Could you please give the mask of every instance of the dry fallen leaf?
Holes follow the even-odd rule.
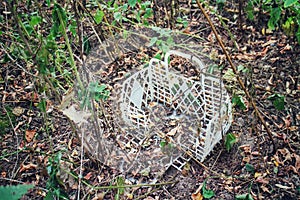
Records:
[[[293,154],[292,156],[295,158],[296,162],[295,160],[295,166],[298,172],[300,168],[300,156],[294,153]]]
[[[36,131],[37,130],[26,130],[25,133],[25,138],[27,142],[31,142],[35,135]]]
[[[263,185],[262,184],[261,188],[263,192],[267,192],[267,193],[271,194],[271,193],[267,187]]]
[[[275,184],[276,187],[283,189],[292,189],[292,187],[286,186],[279,184]]]
[[[167,134],[169,136],[173,136],[177,133],[178,127],[177,125],[176,127],[170,130]]]
[[[21,107],[15,107],[12,112],[13,114],[17,116],[21,116],[24,112],[25,109]]]
[[[202,200],[203,198],[202,193],[201,195],[201,190],[203,186],[203,184],[200,184],[200,185],[196,191],[191,195],[192,200]]]
[[[282,161],[283,163],[287,161],[291,161],[292,159],[292,157],[290,156],[292,156],[290,152],[287,148],[282,148],[284,149],[278,149],[277,152],[281,153],[285,159]]]
[[[99,193],[95,195],[95,197],[91,200],[103,200],[105,195],[104,191],[103,193]]]
[[[203,197],[201,193],[199,192],[195,193],[194,192],[191,196],[192,200],[203,200]]]
[[[244,145],[241,145],[239,148],[245,152],[243,153],[249,153],[250,155],[251,151],[251,146],[248,144]]]
[[[82,123],[88,123],[86,119],[88,119],[91,115],[92,114],[84,111],[78,110],[75,108],[77,106],[73,104],[73,105],[68,108],[64,110],[62,110],[63,114],[70,118],[75,124],[79,124],[80,125]]]
[[[92,172],[89,172],[88,174],[84,176],[84,179],[89,180],[92,176],[93,175]]]
[[[28,165],[21,164],[19,172],[28,171],[26,170],[32,169],[36,169],[38,165],[31,163],[27,164]]]

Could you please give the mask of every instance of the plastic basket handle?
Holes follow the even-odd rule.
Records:
[[[172,55],[176,55],[184,58],[188,60],[193,62],[193,63],[197,64],[200,69],[200,71],[204,70],[205,68],[204,64],[203,63],[200,59],[195,56],[189,54],[183,53],[175,50],[171,50],[167,52],[165,56],[164,61],[167,65],[168,67],[168,60],[171,54]]]

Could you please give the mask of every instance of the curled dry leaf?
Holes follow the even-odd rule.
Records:
[[[84,179],[89,180],[90,180],[90,179],[92,176],[93,175],[92,172],[89,172],[88,174],[84,176]]]
[[[20,107],[15,107],[12,111],[13,114],[17,116],[21,116],[24,112],[25,109],[19,106]]]
[[[287,189],[292,189],[292,187],[286,186],[279,184],[275,184],[275,186],[279,188],[289,190]]]
[[[282,148],[284,149],[278,149],[277,152],[280,153],[285,159],[281,162],[285,163],[283,162],[288,161],[292,160],[292,156],[288,149],[286,148]]]
[[[260,177],[257,177],[255,181],[259,183],[266,184],[270,183],[269,182],[269,178],[265,178],[262,176],[258,176]]]
[[[80,125],[82,123],[88,123],[87,119],[91,116],[91,113],[90,113],[83,111],[79,110],[79,107],[77,111],[77,106],[73,104],[74,105],[72,105],[68,108],[64,110],[62,110],[63,114],[70,118],[73,122]]]
[[[31,142],[35,135],[36,131],[37,130],[26,130],[25,134],[25,138],[27,142]]]
[[[95,197],[91,200],[103,200],[105,195],[104,191],[103,193],[99,193],[95,195]]]
[[[28,170],[32,169],[36,169],[38,165],[31,163],[27,164],[28,165],[21,164],[19,172],[27,171]]]
[[[201,190],[203,186],[203,184],[200,184],[200,185],[196,191],[191,195],[192,200],[202,200],[203,199],[203,195],[201,194]]]
[[[250,155],[251,151],[251,146],[248,144],[244,145],[243,145],[239,147],[240,149],[244,151],[244,153],[247,153],[245,154],[249,153]]]
[[[262,185],[261,188],[263,192],[267,192],[267,193],[271,194],[271,193],[268,188],[264,185]]]
[[[299,172],[300,168],[300,156],[294,153],[293,156],[295,159],[295,166],[297,171]]]
[[[192,200],[202,200],[203,198],[202,194],[199,192],[195,193],[194,192],[191,196]]]
[[[177,132],[179,128],[179,126],[176,126],[176,127],[170,130],[167,134],[169,136],[174,136]]]

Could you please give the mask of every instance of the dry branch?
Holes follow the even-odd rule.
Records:
[[[263,126],[264,126],[269,137],[272,142],[273,146],[273,152],[277,151],[276,150],[276,148],[275,143],[270,130],[262,116],[258,108],[257,108],[255,100],[252,97],[245,86],[243,82],[239,76],[239,74],[231,59],[231,58],[226,50],[224,45],[217,32],[215,27],[210,19],[210,18],[204,9],[199,0],[196,0],[198,6],[204,15],[208,22],[214,34],[226,57],[226,58],[230,65],[235,75],[236,74],[237,75],[237,79],[239,84],[244,92],[245,92],[246,96],[249,100],[251,104],[254,109],[256,115],[261,122]]]

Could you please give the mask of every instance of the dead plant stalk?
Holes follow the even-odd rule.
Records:
[[[269,137],[272,142],[273,146],[273,152],[277,151],[276,150],[276,148],[275,143],[270,130],[258,109],[255,101],[250,94],[245,86],[243,82],[239,76],[239,74],[231,59],[231,58],[226,50],[224,45],[216,30],[216,29],[212,22],[210,18],[204,9],[199,0],[196,0],[197,4],[201,11],[204,15],[208,22],[214,34],[226,57],[226,58],[230,65],[235,75],[236,73],[238,82],[242,89],[245,93],[247,98],[249,99],[250,103],[254,109],[256,115],[261,122],[263,126],[264,126]]]

